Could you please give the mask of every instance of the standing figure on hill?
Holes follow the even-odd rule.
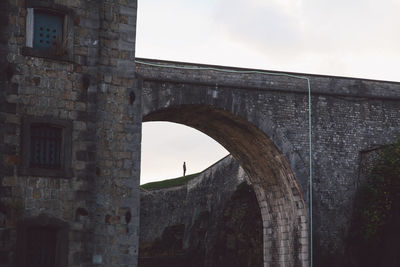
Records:
[[[183,166],[183,176],[185,176],[186,172],[186,165],[184,161]]]

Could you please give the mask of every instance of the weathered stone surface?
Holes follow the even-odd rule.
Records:
[[[215,245],[211,249],[212,259],[204,266],[233,266],[249,266],[263,266],[263,228],[261,215],[257,199],[250,185],[246,183],[241,183],[231,197],[224,208],[223,215],[217,226],[217,236]]]
[[[141,191],[141,200],[140,243],[145,244],[161,237],[164,229],[170,226],[181,224],[185,225],[186,233],[183,244],[183,248],[188,248],[189,235],[187,235],[189,229],[201,212],[210,212],[212,217],[221,215],[225,203],[235,189],[237,185],[245,180],[246,176],[244,172],[234,160],[231,156],[223,159],[203,172],[197,177],[189,181],[186,185],[179,187],[174,187],[161,190]]]
[[[31,218],[36,218],[41,214],[64,221],[69,226],[68,260],[62,266],[92,266],[93,258],[100,259],[102,266],[136,266],[139,193],[138,189],[140,161],[134,161],[132,154],[140,154],[140,141],[126,146],[126,134],[141,136],[141,114],[133,111],[140,110],[140,97],[131,105],[127,100],[130,93],[137,90],[134,75],[126,76],[125,65],[134,68],[134,40],[125,38],[131,36],[136,24],[136,1],[94,1],[86,0],[74,1],[64,0],[28,1],[0,1],[0,69],[0,197],[1,231],[12,233],[7,240],[0,236],[0,267],[15,266],[15,253],[20,253],[17,247],[17,235],[21,236],[18,225]],[[24,150],[21,138],[23,134],[23,119],[28,115],[35,118],[46,118],[71,122],[72,128],[72,172],[71,177],[52,177],[21,174],[19,167]],[[26,23],[27,9],[40,7],[55,9],[67,15],[64,26],[68,26],[65,54],[50,53],[26,48]],[[118,218],[117,212],[122,207],[131,213],[130,223]],[[127,58],[117,48],[121,41],[130,49],[131,57]],[[130,9],[126,15],[135,19],[122,19],[120,10]],[[103,221],[106,213],[112,216],[109,225]],[[109,88],[106,94],[102,94],[100,89],[103,84]],[[130,126],[129,133],[121,130],[122,125]],[[124,61],[120,67],[112,62]],[[124,166],[116,164],[124,160]],[[112,163],[106,166],[105,161]]]
[[[186,185],[179,187],[148,191],[143,191],[141,199],[141,213],[139,266],[189,266],[193,267],[232,266],[263,266],[263,229],[260,209],[254,191],[247,185],[245,172],[232,157],[228,156],[194,178]]]

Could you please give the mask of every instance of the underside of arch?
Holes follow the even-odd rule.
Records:
[[[244,119],[229,112],[206,105],[180,105],[158,110],[144,116],[143,121],[168,121],[186,125],[201,131],[220,143],[233,155],[246,172],[256,192],[262,214],[264,231],[264,266],[308,266],[308,234],[306,209],[300,188],[291,169],[289,164],[284,156],[276,147],[267,135],[252,124]]]

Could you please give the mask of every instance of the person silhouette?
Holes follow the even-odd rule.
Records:
[[[183,166],[183,176],[185,176],[186,172],[186,165],[184,161]]]

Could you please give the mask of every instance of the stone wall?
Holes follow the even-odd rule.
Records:
[[[83,0],[79,1],[57,0],[35,1],[12,0],[0,2],[1,25],[0,30],[0,62],[1,66],[0,91],[0,267],[25,266],[24,262],[27,240],[24,233],[33,227],[43,226],[56,229],[65,240],[57,240],[57,246],[67,246],[66,253],[57,265],[62,266],[88,266],[94,264],[105,266],[136,266],[138,230],[138,218],[141,116],[136,110],[140,110],[140,94],[136,88],[134,56],[136,20],[136,1]],[[30,123],[59,125],[62,129],[62,164],[65,171],[33,170],[29,165]],[[28,8],[36,10],[55,10],[63,19],[64,43],[50,52],[27,47]]]
[[[7,65],[8,43],[9,33],[8,29],[9,25],[9,20],[8,16],[9,10],[9,5],[8,1],[2,1],[0,4],[0,197],[1,198],[11,195],[11,188],[3,185],[3,177],[12,173],[12,169],[5,166],[4,161],[5,155],[7,151],[15,151],[15,148],[11,145],[5,144],[4,140],[7,134],[15,133],[14,126],[6,122],[6,114],[15,114],[16,110],[15,104],[8,104],[7,98],[9,94],[11,95],[13,90],[10,81],[10,76]],[[13,246],[12,241],[15,240],[15,233],[6,227],[6,209],[1,200],[0,201],[0,266],[9,266],[11,261]]]
[[[223,211],[223,215],[217,226],[217,236],[215,244],[212,248],[210,253],[212,258],[205,266],[231,267],[252,266],[264,266],[263,259],[263,228],[261,215],[259,211],[258,201],[251,186],[246,183],[242,183],[237,187],[236,191],[232,194]]]
[[[98,85],[97,96],[97,119],[96,144],[97,152],[96,181],[94,187],[96,194],[94,206],[95,239],[94,256],[105,266],[136,266],[138,251],[139,205],[139,191],[141,128],[142,118],[140,113],[141,101],[140,92],[137,87],[135,76],[135,41],[137,0],[125,1],[104,0],[99,9],[101,20],[99,34],[99,42],[100,46],[97,76]]]
[[[151,191],[141,191],[140,243],[139,266],[170,266],[262,266],[262,223],[260,211],[254,192],[246,186],[238,193],[234,193],[238,185],[246,181],[247,177],[232,156],[228,156],[201,173],[183,186]],[[231,264],[235,256],[241,259]],[[250,246],[252,241],[256,247]]]
[[[220,215],[226,201],[238,185],[246,179],[246,175],[236,162],[231,156],[227,156],[203,172],[183,186],[164,189],[160,190],[144,191],[142,189],[141,196],[140,245],[153,241],[157,238],[161,237],[163,231],[166,227],[179,224],[184,224],[187,230],[202,211],[214,212]],[[188,248],[188,244],[189,235],[185,236],[184,248]]]

